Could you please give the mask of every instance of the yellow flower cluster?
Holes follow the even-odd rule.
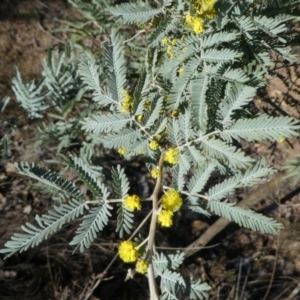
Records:
[[[179,150],[176,148],[169,148],[166,153],[164,157],[164,161],[172,165],[174,165],[178,162],[179,158]]]
[[[159,147],[159,143],[157,141],[153,140],[149,143],[149,148],[154,151],[156,151]]]
[[[137,117],[137,121],[140,122],[144,121],[143,120],[143,115],[138,115]]]
[[[169,210],[162,210],[158,216],[158,222],[160,223],[162,227],[171,227],[173,224],[173,212]]]
[[[189,12],[185,17],[185,21],[191,28],[192,26],[192,31],[197,34],[203,33],[204,29],[203,21],[205,17],[206,18],[212,19],[216,17],[217,12],[214,6],[216,2],[216,0],[192,0],[192,4],[195,9],[197,13],[197,16],[192,16]]]
[[[146,111],[150,111],[151,103],[152,102],[148,99],[147,98],[144,104],[144,107]]]
[[[152,178],[156,179],[157,178],[161,176],[161,172],[159,168],[158,167],[151,170],[151,174]]]
[[[127,209],[131,211],[137,210],[141,210],[141,198],[139,196],[135,195],[129,196],[129,195],[124,198],[124,204]]]
[[[210,19],[211,19],[215,18],[216,14],[217,13],[215,8],[214,5],[217,1],[215,0],[194,0],[192,3],[194,7],[199,15],[202,15]]]
[[[131,95],[130,97],[130,94],[124,89],[121,91],[124,96],[124,100],[121,103],[122,106],[121,111],[123,113],[131,112],[133,104],[133,99]]]
[[[118,149],[118,153],[121,155],[126,155],[127,154],[127,150],[126,149],[121,147],[121,148]]]
[[[193,18],[189,12],[185,17],[185,21],[189,26],[193,28],[193,32],[197,34],[199,34],[203,32],[204,31],[203,20],[202,18],[198,16]]]
[[[118,252],[120,257],[123,261],[127,263],[134,262],[136,261],[138,256],[138,252],[135,247],[136,247],[136,244],[131,241],[125,241],[121,243],[118,249]]]
[[[172,110],[172,117],[174,118],[178,117],[179,113],[179,111],[178,110],[174,110],[173,112]]]
[[[147,272],[149,264],[147,260],[140,259],[142,260],[138,260],[135,267],[136,267],[136,271],[139,273],[144,274]]]
[[[183,66],[179,68],[178,71],[179,75],[183,75],[182,74],[184,71],[184,67]]]
[[[174,212],[178,210],[182,205],[183,201],[180,195],[176,190],[172,189],[170,189],[163,195],[161,200],[162,206],[162,210],[158,217],[158,222],[164,227],[171,227],[173,224],[173,218]]]
[[[174,189],[169,189],[162,197],[161,201],[163,209],[166,210],[168,210],[174,212],[178,210],[179,210],[183,203],[183,201],[179,193]]]
[[[162,45],[168,46],[167,47],[167,51],[166,51],[169,58],[173,58],[175,54],[174,54],[173,50],[173,46],[176,44],[177,40],[178,39],[172,39],[170,40],[166,37],[164,37],[161,41]]]

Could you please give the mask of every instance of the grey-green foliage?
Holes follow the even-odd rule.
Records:
[[[128,235],[130,233],[133,226],[133,213],[128,210],[122,202],[119,206],[117,213],[118,214],[117,219],[117,224],[116,231],[119,232],[119,236],[122,238],[125,231]],[[121,198],[125,197],[128,193],[129,189],[129,183],[127,178],[124,172],[124,168],[123,170],[119,164],[116,168],[112,168],[112,171],[111,171],[114,184],[114,190],[118,197]]]
[[[59,206],[54,206],[53,210],[48,211],[48,214],[42,215],[41,217],[37,215],[35,219],[37,220],[38,226],[33,225],[27,222],[26,225],[21,227],[24,233],[15,233],[11,240],[5,244],[6,248],[1,249],[1,253],[6,253],[8,257],[18,252],[24,251],[31,247],[39,245],[42,241],[47,239],[52,234],[56,232],[66,223],[78,217],[83,214],[84,210],[88,209],[88,205],[84,202],[73,199],[67,204],[63,204]]]
[[[10,97],[6,96],[1,100],[0,105],[0,114],[3,113],[10,100]]]
[[[295,159],[291,160],[288,160],[287,164],[284,168],[287,172],[283,179],[286,180],[284,179],[292,178],[293,180],[293,184],[295,185],[299,182],[300,178],[300,154],[296,154],[298,155],[295,155]]]
[[[104,46],[101,60],[83,56],[78,63],[70,61],[62,54],[50,53],[48,64],[44,64],[43,78],[40,85],[23,84],[18,72],[14,80],[14,88],[18,100],[31,116],[40,117],[47,105],[57,105],[59,114],[55,116],[61,123],[54,124],[53,133],[60,128],[63,136],[69,137],[75,125],[91,139],[90,149],[101,147],[124,154],[125,159],[145,159],[150,169],[156,165],[161,154],[171,148],[175,148],[179,151],[178,163],[164,163],[164,169],[171,173],[173,181],[172,186],[185,195],[184,204],[193,211],[209,216],[213,213],[235,222],[244,227],[267,233],[275,233],[283,226],[274,220],[250,210],[243,209],[227,199],[239,188],[249,187],[265,181],[274,170],[266,166],[263,160],[255,164],[255,160],[243,151],[240,141],[275,141],[297,135],[300,125],[290,117],[274,117],[264,114],[251,114],[252,100],[258,88],[266,85],[265,76],[273,62],[270,56],[271,50],[278,54],[282,62],[296,60],[288,45],[296,40],[291,24],[299,19],[289,7],[277,1],[278,7],[269,2],[219,0],[216,18],[205,20],[205,31],[201,34],[194,34],[184,20],[183,14],[194,11],[190,1],[150,1],[124,4],[108,9],[111,14],[126,23],[145,23],[145,31],[151,31],[147,38],[147,54],[141,70],[136,70],[140,79],[130,76],[127,61],[134,58],[124,56],[128,49],[120,33],[113,29]],[[108,179],[103,175],[101,182],[92,170],[93,166],[81,157],[70,156],[66,161],[70,168],[91,192],[92,196],[84,195],[75,185],[58,174],[24,163],[16,165],[20,172],[42,182],[61,194],[61,200],[73,199],[69,204],[63,203],[55,208],[55,215],[51,212],[37,220],[39,227],[28,226],[23,228],[26,234],[16,234],[1,252],[9,255],[36,245],[62,226],[66,222],[78,216],[75,204],[87,210],[71,244],[77,246],[82,251],[90,246],[112,216],[110,211],[114,203],[118,203],[116,232],[122,237],[130,233],[133,226],[133,213],[126,208],[123,201],[129,191],[129,182],[121,166],[112,169],[113,189],[117,199],[113,199],[106,185]],[[206,298],[209,288],[206,284],[183,277],[175,271],[183,257],[179,254],[165,256],[161,254],[153,257],[155,274],[160,277],[161,299],[177,299],[181,294],[196,299]],[[75,109],[76,105],[71,103],[78,103],[81,115],[68,120],[67,115]],[[162,38],[167,38],[167,46],[161,43]],[[152,146],[156,143],[160,145],[158,149]],[[215,175],[220,178],[216,184]],[[92,149],[89,158],[95,153]],[[288,2],[293,8],[293,1]]]
[[[206,299],[208,295],[208,291],[211,289],[207,283],[203,283],[199,280],[196,282],[190,278],[181,276],[179,272],[173,272],[184,262],[184,255],[182,252],[178,252],[175,254],[170,254],[166,255],[162,253],[157,252],[153,258],[153,264],[155,275],[156,277],[160,277],[160,287],[162,294],[160,297],[161,300],[179,299],[176,297],[181,296],[189,297],[189,299]]]
[[[15,164],[16,169],[21,173],[39,181],[53,190],[53,194],[59,193],[60,198],[63,200],[70,198],[72,199],[67,203],[61,203],[42,217],[36,216],[38,227],[28,223],[21,228],[25,233],[20,234],[16,233],[6,245],[7,248],[2,250],[2,253],[8,253],[8,257],[19,251],[21,252],[37,245],[52,234],[60,229],[66,223],[82,215],[84,211],[88,211],[79,227],[73,240],[70,245],[78,245],[81,252],[85,249],[88,248],[97,236],[97,234],[107,223],[111,213],[109,212],[112,208],[106,200],[109,195],[108,191],[105,185],[99,182],[90,166],[81,159],[75,156],[71,156],[65,159],[70,167],[87,186],[94,196],[91,200],[87,201],[86,197],[74,183],[62,177],[60,174],[42,169],[32,164],[25,163]]]

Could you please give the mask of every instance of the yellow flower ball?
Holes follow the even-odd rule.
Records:
[[[174,189],[170,189],[163,195],[161,200],[163,209],[173,211],[173,212],[179,210],[183,203],[183,201],[180,194],[175,190]]]
[[[138,273],[145,274],[147,272],[149,264],[148,261],[141,259],[142,260],[138,260],[136,264],[136,270]]]
[[[130,94],[124,89],[120,92],[122,92],[124,99],[121,103],[122,106],[121,111],[123,113],[131,112],[133,104],[133,99],[131,95],[130,97]]]
[[[121,243],[118,249],[118,252],[120,257],[123,261],[127,263],[134,262],[137,260],[138,255],[138,251],[135,249],[136,245],[136,244],[131,241],[125,241]]]
[[[184,71],[184,67],[183,66],[179,68],[178,71],[179,75],[183,75],[182,74]]]
[[[137,117],[137,121],[140,122],[144,121],[143,120],[143,115],[138,115]]]
[[[124,148],[119,148],[118,151],[119,154],[122,155],[126,155],[127,154],[127,150]]]
[[[141,210],[141,198],[139,196],[135,195],[129,196],[129,195],[124,198],[124,204],[127,209],[131,211],[137,210]]]
[[[204,31],[203,20],[201,17],[194,17],[190,15],[192,14],[187,14],[185,17],[185,21],[189,26],[193,28],[193,32],[197,34],[199,34],[203,32]]]
[[[160,214],[158,216],[158,221],[161,225],[163,227],[171,227],[173,224],[173,211],[167,210],[162,210]]]
[[[174,110],[172,113],[172,117],[174,118],[178,117],[179,113],[179,111],[178,110]]]
[[[176,148],[169,148],[165,154],[164,159],[164,161],[172,165],[174,165],[178,162],[179,158],[179,150]]]
[[[154,151],[158,149],[159,147],[159,145],[157,141],[153,140],[149,143],[149,145],[150,149]]]
[[[161,172],[159,168],[155,168],[151,170],[151,174],[152,178],[156,179],[157,178],[161,176]]]
[[[168,43],[168,39],[169,38],[165,37],[161,40],[162,45],[167,45]]]

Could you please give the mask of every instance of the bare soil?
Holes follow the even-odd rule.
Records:
[[[10,136],[9,157],[0,163],[0,248],[26,222],[33,222],[35,215],[45,213],[52,204],[51,199],[40,194],[31,187],[32,181],[18,174],[13,167],[14,162],[23,160],[44,164],[45,157],[54,157],[55,152],[47,148],[32,150],[33,145],[31,140],[36,124],[26,118],[24,113],[15,101],[11,88],[11,79],[16,65],[26,80],[33,80],[40,76],[41,69],[40,65],[41,59],[45,58],[49,47],[59,47],[69,38],[65,33],[54,34],[50,31],[58,26],[57,19],[72,20],[81,16],[63,0],[11,1],[7,0],[0,3],[0,99],[7,95],[13,98],[1,118],[0,129],[0,138],[6,134]],[[266,194],[253,208],[277,219],[285,225],[279,236],[265,235],[231,225],[214,238],[208,246],[187,259],[181,272],[209,283],[212,287],[210,299],[260,299],[285,300],[300,299],[300,186],[294,187],[291,180],[282,184],[278,182],[278,188],[270,192],[266,188]],[[74,249],[68,246],[74,232],[74,226],[66,226],[57,234],[39,246],[5,260],[0,259],[0,299],[43,299],[47,300],[84,299],[91,292],[90,299],[147,299],[147,280],[139,275],[125,282],[127,268],[117,259],[113,266],[107,274],[102,274],[116,253],[117,241],[112,224],[85,253],[72,253]],[[299,118],[300,108],[300,66],[292,66],[288,68],[277,68],[275,76],[271,77],[267,92],[263,92],[255,101],[257,107],[262,110],[284,115],[289,115]],[[174,228],[160,232],[158,238],[160,245],[170,250],[185,248],[203,233],[216,219],[208,220],[188,211],[183,211]],[[269,163],[279,170],[285,165],[287,160],[300,153],[300,146],[298,138],[279,143],[246,145],[247,151],[255,157],[265,157]],[[134,181],[137,177],[144,184],[144,188],[151,188],[143,168],[137,163],[128,167],[129,174]],[[230,200],[235,201],[240,200],[255,192],[257,188],[240,190],[237,195]],[[93,288],[99,279],[100,285],[92,292]]]

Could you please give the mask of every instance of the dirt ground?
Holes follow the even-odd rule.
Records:
[[[32,80],[39,77],[41,71],[40,62],[47,54],[47,49],[51,46],[60,47],[69,37],[63,33],[51,33],[52,29],[58,26],[58,19],[72,20],[81,16],[64,0],[19,1],[3,0],[0,3],[0,99],[7,95],[13,97],[4,114],[0,115],[0,138],[6,134],[10,136],[9,154],[8,159],[0,161],[0,248],[26,222],[33,222],[35,215],[44,213],[51,205],[51,199],[40,194],[30,186],[32,181],[16,173],[12,163],[24,160],[43,164],[43,153],[50,149],[37,149],[33,152],[31,138],[35,123],[26,118],[21,108],[16,104],[11,88],[11,79],[16,65],[25,79]],[[208,246],[187,259],[181,271],[206,282],[213,287],[209,299],[230,299],[243,300],[250,299],[295,300],[300,298],[300,186],[294,186],[291,180],[283,183],[279,181],[274,189],[270,191],[268,187],[252,208],[275,218],[283,223],[285,227],[278,236],[266,235],[239,228],[232,224],[214,238]],[[0,299],[43,299],[47,300],[86,299],[88,294],[92,294],[89,299],[147,299],[147,279],[137,276],[132,280],[124,282],[127,271],[126,267],[117,259],[110,271],[103,277],[103,272],[116,254],[116,237],[112,227],[103,232],[89,250],[82,254],[72,254],[73,250],[68,244],[73,237],[74,226],[65,226],[60,232],[39,246],[24,253],[18,254],[4,261],[0,258]],[[299,118],[300,108],[300,66],[285,68],[278,67],[275,71],[277,75],[271,78],[268,90],[255,99],[258,109],[270,111]],[[208,229],[216,219],[208,220],[188,211],[183,211],[174,228],[158,233],[158,239],[167,250],[184,249]],[[300,153],[299,138],[278,143],[249,145],[248,151],[256,157],[264,156],[271,165],[280,170],[287,160]],[[240,190],[237,196],[239,201],[261,190],[265,187],[255,187],[251,189]],[[146,176],[139,167],[129,167],[131,173],[141,177]],[[295,48],[295,52],[300,55],[299,48]],[[98,281],[102,282],[92,291]]]

